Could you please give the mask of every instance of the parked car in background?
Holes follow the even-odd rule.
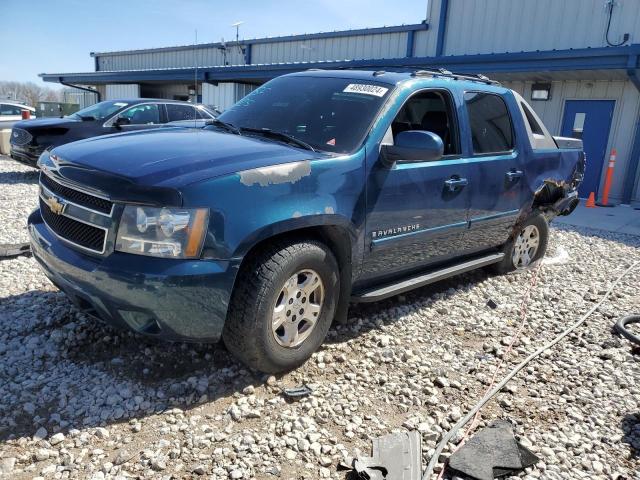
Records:
[[[529,267],[545,254],[551,218],[570,214],[578,203],[577,190],[585,172],[582,140],[552,137],[524,98],[491,80],[434,71],[403,73],[355,71],[307,71],[275,78],[251,93],[203,129],[172,128],[85,140],[56,148],[41,155],[40,206],[28,220],[33,255],[50,279],[82,309],[115,325],[164,339],[213,342],[222,337],[228,349],[249,366],[269,373],[287,370],[302,364],[322,343],[334,319],[345,320],[349,301],[370,303],[470,270],[490,266],[500,273]]]
[[[7,100],[0,100],[0,130],[3,129],[10,128],[17,122],[23,120],[23,113],[27,111],[30,118],[35,118],[35,108],[23,104],[19,102],[15,102]]]
[[[172,122],[182,122],[190,120],[205,120],[215,118],[215,114],[203,105],[197,105],[185,102],[159,99],[137,99],[133,100],[114,100],[101,102],[61,118],[46,118],[30,121],[17,122],[13,127],[11,137],[11,158],[36,168],[37,160],[44,150],[78,140],[109,134],[139,130],[144,130],[162,127]]]

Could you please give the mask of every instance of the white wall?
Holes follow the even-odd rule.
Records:
[[[106,86],[105,95],[104,100],[133,99],[140,98],[140,86],[137,84],[111,84]]]
[[[565,101],[574,99],[615,100],[615,105],[607,149],[609,153],[613,147],[617,149],[617,160],[610,197],[615,201],[619,202],[622,197],[623,183],[626,175],[635,134],[635,130],[640,113],[640,96],[638,92],[630,81],[556,81],[552,82],[551,101],[531,101],[531,87],[534,82],[527,81],[503,82],[505,86],[518,92],[526,99],[538,114],[553,135],[559,135],[563,118]],[[603,163],[600,192],[602,191],[607,163],[608,156]],[[634,194],[634,199],[640,202],[640,191],[636,190]]]
[[[221,112],[230,107],[257,87],[249,84],[235,83],[229,82],[227,83],[220,83],[216,85],[205,83],[202,84],[202,104],[211,105],[217,107]]]

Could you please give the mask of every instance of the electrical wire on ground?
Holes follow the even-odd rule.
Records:
[[[527,309],[528,303],[531,297],[531,293],[536,286],[543,261],[539,261],[535,269],[531,280],[527,288],[523,293],[520,306],[520,323],[516,332],[512,337],[507,349],[498,363],[495,368],[490,382],[485,394],[489,393],[495,384],[498,374],[501,370],[503,365],[508,358],[516,342],[518,341],[527,322]],[[479,409],[474,416],[472,421],[466,430],[462,438],[453,450],[453,454],[462,447],[466,442],[479,423],[480,415]],[[440,480],[444,474],[445,470],[443,467],[436,480]]]
[[[467,424],[511,379],[530,362],[554,346],[586,321],[586,319],[602,305],[608,298],[614,289],[625,276],[640,265],[640,261],[637,261],[622,272],[610,286],[601,299],[594,305],[581,317],[578,320],[549,342],[536,350],[517,365],[496,385],[464,416],[446,433],[436,447],[434,453],[431,458],[423,475],[422,480],[429,480],[438,461],[440,455],[446,446],[456,434],[458,430]]]

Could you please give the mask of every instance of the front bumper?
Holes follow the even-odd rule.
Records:
[[[10,149],[10,156],[15,160],[22,163],[32,167],[37,168],[37,162],[40,156],[45,149],[44,147],[38,147],[26,145],[27,146],[19,146],[11,144]]]
[[[43,222],[40,212],[36,210],[30,216],[28,222],[32,253],[51,281],[69,296],[80,309],[113,325],[169,340],[204,342],[217,342],[221,336],[239,261],[187,260],[159,259],[118,252],[102,257],[83,254],[59,240]]]

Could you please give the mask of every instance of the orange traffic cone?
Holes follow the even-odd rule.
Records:
[[[596,207],[595,200],[595,196],[594,192],[591,192],[585,205],[586,208],[594,208]]]

